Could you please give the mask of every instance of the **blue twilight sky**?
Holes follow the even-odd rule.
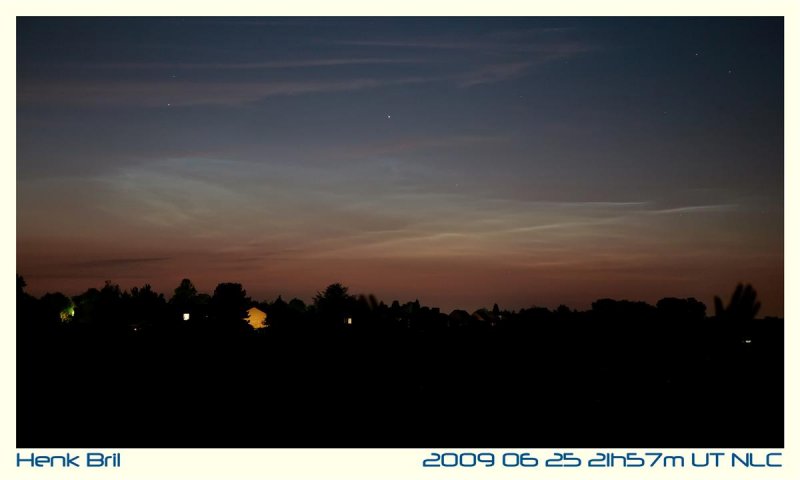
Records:
[[[429,305],[470,310],[496,302],[506,308],[567,305],[582,309],[601,296],[654,302],[665,296],[694,296],[710,305],[713,294],[728,296],[738,280],[755,284],[767,315],[783,315],[783,19],[773,18],[17,18],[17,267],[35,294],[58,290],[74,294],[111,279],[126,288],[147,283],[168,294],[186,276],[207,292],[222,281],[240,281],[255,299],[297,296],[306,300],[336,280],[387,301],[419,299]]]

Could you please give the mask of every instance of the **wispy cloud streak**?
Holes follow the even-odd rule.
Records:
[[[70,266],[80,268],[106,268],[127,267],[135,265],[158,263],[170,260],[170,257],[159,257],[135,258],[123,258],[103,259],[71,263]]]
[[[146,107],[155,107],[199,105],[241,105],[272,96],[283,96],[313,93],[354,91],[384,87],[436,82],[437,78],[415,77],[389,79],[363,78],[323,81],[297,81],[212,83],[208,82],[162,81],[87,83],[82,82],[60,83],[27,83],[20,85],[17,99],[20,104],[61,104],[81,106],[117,106],[126,105]]]
[[[703,213],[726,212],[736,209],[739,206],[735,204],[713,204],[711,205],[699,205],[653,210],[648,212],[649,214],[658,215],[678,214],[697,213]]]
[[[64,65],[84,69],[168,70],[246,70],[327,67],[350,65],[380,65],[403,64],[424,63],[428,61],[420,58],[318,58],[316,59],[302,59],[253,62],[240,62],[190,63],[176,62],[172,63],[162,62],[155,62],[144,63],[140,62],[81,64]]]

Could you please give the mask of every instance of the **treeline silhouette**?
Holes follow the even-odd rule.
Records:
[[[110,282],[71,298],[56,292],[36,298],[25,292],[25,281],[17,276],[17,447],[88,447],[568,447],[774,448],[783,446],[783,319],[756,317],[760,307],[754,288],[739,284],[727,304],[717,297],[713,316],[697,299],[665,298],[653,304],[600,298],[586,311],[533,307],[512,312],[496,305],[470,313],[459,309],[447,314],[415,302],[385,304],[371,295],[352,295],[342,284],[333,284],[317,294],[309,305],[298,299],[255,302],[238,283],[220,283],[211,295],[201,293],[185,278],[168,299],[147,285],[127,291]],[[245,320],[252,306],[267,314],[260,329]]]

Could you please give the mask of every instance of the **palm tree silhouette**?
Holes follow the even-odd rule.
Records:
[[[737,321],[741,321],[754,320],[762,304],[756,300],[757,292],[750,284],[744,285],[739,282],[727,306],[723,306],[722,300],[716,295],[714,299],[716,317],[728,320]]]

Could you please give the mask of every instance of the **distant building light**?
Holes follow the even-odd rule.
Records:
[[[188,313],[183,313],[183,319],[184,321],[188,321],[190,318],[190,314]]]
[[[749,344],[753,343],[752,342],[752,340],[750,339],[746,339],[745,338],[744,343]]]
[[[347,325],[351,325],[352,323],[352,317],[347,317],[346,319],[346,323]]]

